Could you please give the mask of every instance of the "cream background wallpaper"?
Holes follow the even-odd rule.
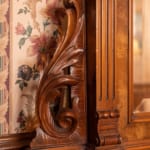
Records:
[[[11,133],[22,132],[26,132],[32,130],[27,127],[34,127],[35,112],[35,100],[36,92],[38,87],[40,71],[37,71],[37,68],[33,68],[36,66],[39,52],[37,51],[43,50],[39,43],[43,41],[45,42],[49,37],[53,37],[55,32],[57,29],[57,22],[55,22],[53,17],[49,17],[43,13],[48,4],[50,8],[59,7],[62,5],[60,0],[0,0],[0,135]],[[26,73],[24,77],[20,72]],[[37,48],[36,42],[39,44]]]

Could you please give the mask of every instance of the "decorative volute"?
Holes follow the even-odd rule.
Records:
[[[39,89],[37,93],[37,113],[41,129],[49,136],[55,138],[66,138],[74,132],[77,127],[78,123],[78,102],[81,99],[77,96],[73,97],[71,93],[72,93],[72,87],[78,84],[81,79],[72,75],[72,67],[79,63],[82,59],[84,53],[84,49],[83,44],[79,44],[79,38],[83,30],[84,20],[84,16],[83,11],[81,8],[81,0],[64,0],[63,2],[64,6],[64,10],[67,18],[67,28],[65,34],[62,32],[59,33],[58,45],[51,59],[48,53],[45,60],[45,65],[43,73],[40,82]]]

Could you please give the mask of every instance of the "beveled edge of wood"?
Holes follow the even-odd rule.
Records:
[[[101,146],[96,148],[96,150],[125,150],[122,145],[113,145],[109,146]]]
[[[126,141],[123,143],[125,150],[149,150],[150,148],[150,139],[146,139],[142,140],[138,140]]]
[[[0,149],[3,150],[13,150],[22,149],[22,150],[28,147],[29,148],[33,138],[35,137],[36,133],[37,132],[33,132],[29,133],[25,133],[15,134],[5,135],[0,137]]]
[[[66,145],[58,145],[60,146],[54,145],[56,146],[48,145],[43,146],[45,145],[41,146],[33,147],[32,150],[61,150],[59,149],[64,150],[88,150],[85,145],[68,145],[70,146]]]

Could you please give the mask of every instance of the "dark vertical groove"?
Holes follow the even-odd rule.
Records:
[[[97,142],[97,123],[95,117],[96,119],[96,1],[94,0],[89,0],[85,2],[86,8],[86,47],[87,51],[86,56],[86,70],[87,88],[87,123],[88,121],[87,128],[88,132],[87,133],[87,142],[89,147],[90,145],[90,150],[95,150],[95,146]]]
[[[106,35],[106,100],[109,100],[108,87],[109,89],[109,51],[108,53],[109,49],[109,45],[108,47],[109,41],[109,1],[107,0],[106,1],[107,4],[106,5],[107,9],[106,7],[106,13],[105,11],[107,18],[106,19],[106,23],[107,27],[106,30],[107,28]]]
[[[113,78],[112,91],[113,95],[112,99],[115,100],[115,48],[116,36],[115,38],[116,33],[115,35],[116,29],[116,24],[115,23],[116,19],[116,15],[115,11],[116,7],[116,0],[113,0],[113,19],[114,17],[113,22],[113,66],[112,64],[113,68],[113,75],[112,80]]]
[[[101,23],[100,36],[100,43],[101,41],[100,46],[101,46],[100,53],[100,78],[101,82],[100,87],[100,100],[102,100],[102,0],[99,1],[101,1],[100,6],[101,4],[100,8],[101,6],[101,14],[100,15],[101,19],[100,17]],[[98,15],[98,14],[97,13],[97,15]]]

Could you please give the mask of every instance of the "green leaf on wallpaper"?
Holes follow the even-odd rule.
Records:
[[[25,39],[24,37],[20,39],[18,45],[19,43],[19,45],[20,50],[25,43],[26,39],[26,37]]]
[[[31,36],[32,30],[32,28],[29,24],[26,30],[27,33],[26,33],[28,37]]]
[[[33,80],[39,79],[40,75],[39,72],[35,72],[33,75]]]
[[[24,7],[24,12],[26,15],[29,11],[30,12],[28,8],[26,7]]]
[[[14,83],[16,84],[20,84],[18,83],[22,82],[22,80],[18,80]]]
[[[23,88],[28,86],[28,83],[23,80],[18,80],[14,83],[16,84],[20,84],[19,85],[20,90],[23,90]]]
[[[23,9],[19,9],[18,14],[20,14],[24,12],[24,10]]]
[[[25,82],[24,83],[24,87],[27,87],[28,84]]]
[[[24,85],[25,84],[21,83],[20,82],[19,87],[22,91],[24,87]]]
[[[26,7],[25,7],[23,8],[22,8],[18,10],[18,14],[24,13],[25,14],[26,14],[31,11]]]

